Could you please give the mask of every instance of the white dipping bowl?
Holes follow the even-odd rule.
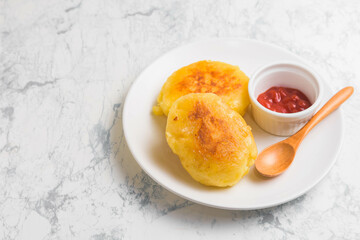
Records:
[[[323,93],[323,88],[320,79],[309,67],[296,63],[277,63],[264,66],[257,70],[250,79],[248,88],[251,104],[252,114],[254,119],[259,126],[266,131],[272,134],[282,136],[287,136],[292,135],[302,128],[306,123],[312,117],[322,101]],[[294,113],[279,113],[268,109],[261,105],[257,100],[258,96],[270,88],[277,86],[297,89],[304,93],[308,98],[312,105],[308,108],[302,111]]]

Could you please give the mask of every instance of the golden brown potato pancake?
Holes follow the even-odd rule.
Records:
[[[221,98],[214,94],[210,93],[192,93],[179,98],[172,106],[168,115],[166,130],[166,136],[168,144],[174,153],[178,155],[183,166],[195,180],[205,185],[222,187],[231,186],[237,183],[248,171],[257,156],[257,150],[251,129],[240,115],[223,102]]]
[[[158,115],[163,113],[163,114],[168,115],[169,110],[173,103],[180,97],[190,93],[213,93],[221,97],[223,101],[229,105],[234,110],[243,115],[245,112],[249,104],[248,85],[249,78],[240,70],[238,66],[234,66],[226,63],[215,61],[199,61],[184,67],[174,72],[167,80],[163,86],[157,100],[158,105],[153,107],[153,112]]]

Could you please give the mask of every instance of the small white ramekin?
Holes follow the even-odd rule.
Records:
[[[317,74],[306,66],[296,63],[274,63],[262,67],[256,71],[254,73],[250,79],[248,88],[251,104],[252,114],[256,122],[261,128],[270,133],[275,135],[284,136],[292,135],[302,128],[313,115],[318,108],[322,100],[323,94],[323,89],[321,81]],[[264,107],[257,101],[257,97],[262,93],[274,86],[279,86],[298,89],[306,95],[312,104],[310,107],[302,111],[295,113],[280,113],[272,111]]]

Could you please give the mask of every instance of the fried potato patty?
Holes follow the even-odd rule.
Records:
[[[163,113],[163,114],[168,115],[169,110],[173,103],[180,97],[190,93],[213,93],[221,97],[223,101],[229,105],[234,110],[243,115],[245,112],[250,102],[248,94],[248,84],[249,78],[240,70],[238,66],[234,66],[226,63],[215,61],[199,61],[184,67],[174,72],[167,80],[163,86],[157,100],[158,105],[153,107],[153,112],[158,115]]]
[[[192,93],[179,98],[171,107],[168,116],[166,130],[166,138],[169,145],[173,152],[178,155],[183,166],[195,180],[205,185],[222,187],[231,186],[235,184],[248,172],[250,167],[254,162],[257,156],[257,148],[250,128],[239,114],[233,110],[216,95],[211,93]]]

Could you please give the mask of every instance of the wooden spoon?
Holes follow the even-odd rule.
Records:
[[[311,119],[307,124],[294,135],[263,150],[259,155],[255,162],[255,166],[258,172],[263,175],[267,177],[274,177],[284,172],[292,163],[295,156],[297,150],[301,142],[311,129],[337,108],[351,96],[354,90],[353,87],[345,87],[334,95]]]

